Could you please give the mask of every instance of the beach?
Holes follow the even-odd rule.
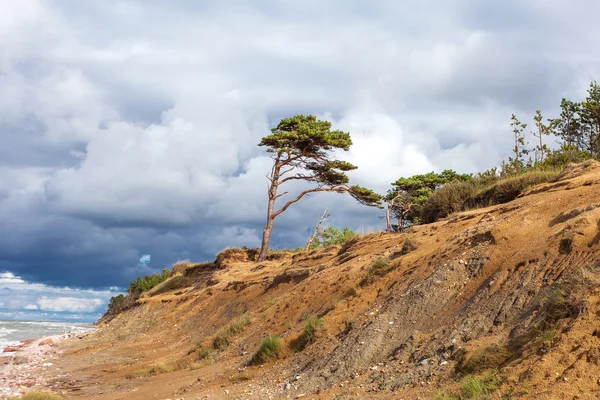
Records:
[[[55,344],[70,339],[80,339],[86,336],[91,331],[80,332],[76,331],[25,340],[5,346],[1,349],[0,364],[0,399],[5,399],[25,394],[32,391],[48,389],[47,380],[49,375],[45,373],[46,369],[52,366],[54,361],[63,352],[56,348]]]

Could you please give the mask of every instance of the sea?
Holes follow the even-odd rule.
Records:
[[[67,322],[60,322],[28,321],[0,320],[0,356],[4,347],[18,344],[23,340],[32,339],[71,332],[77,333],[91,331],[95,328],[90,324]]]

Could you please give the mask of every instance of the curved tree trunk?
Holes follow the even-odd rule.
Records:
[[[263,231],[263,235],[261,248],[258,260],[260,262],[264,261],[266,257],[268,252],[270,239],[274,224],[275,217],[273,215],[275,199],[270,196],[268,205],[267,222]]]
[[[280,156],[279,154],[275,160],[275,164],[272,171],[270,179],[268,176],[270,183],[268,191],[268,199],[267,221],[264,229],[260,253],[257,261],[262,262],[266,257],[268,252],[270,239],[276,215],[274,213],[275,202],[277,198],[277,194],[279,183],[281,165],[279,164]]]

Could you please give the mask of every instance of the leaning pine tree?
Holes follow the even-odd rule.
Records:
[[[258,261],[263,261],[267,254],[275,218],[284,212],[292,205],[308,194],[318,192],[328,192],[347,193],[364,205],[380,207],[381,196],[368,189],[358,186],[350,186],[348,177],[344,172],[357,169],[354,165],[334,158],[330,150],[341,149],[348,151],[352,143],[349,133],[337,130],[332,131],[330,122],[318,120],[315,116],[298,115],[293,117],[281,120],[277,126],[272,129],[272,134],[263,138],[258,146],[267,146],[267,151],[273,154],[273,166],[271,172],[267,177],[269,181],[267,220],[263,233],[262,245]],[[276,211],[275,204],[277,199],[289,193],[288,192],[278,193],[279,186],[292,180],[298,180],[312,183],[314,187],[304,190]]]

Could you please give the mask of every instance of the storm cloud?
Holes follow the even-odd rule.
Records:
[[[280,118],[299,113],[313,113],[352,133],[354,147],[342,156],[360,167],[350,175],[354,182],[384,193],[392,181],[401,176],[448,168],[470,173],[497,165],[510,151],[509,117],[514,112],[524,120],[540,107],[548,116],[555,112],[562,96],[578,99],[600,70],[600,31],[595,20],[600,4],[591,0],[581,0],[569,5],[557,0],[491,3],[472,0],[403,2],[331,1],[151,1],[0,0],[0,181],[0,270],[33,284],[103,290],[114,285],[122,287],[138,275],[157,271],[180,259],[209,260],[224,246],[258,246],[265,217],[266,179],[271,161],[257,143]],[[295,205],[277,221],[273,241],[275,247],[301,246],[325,206],[329,207],[334,225],[367,231],[381,227],[378,210],[365,209],[346,197],[323,193]],[[53,299],[40,297],[29,304],[20,303],[13,309],[86,310],[97,305],[92,294],[87,301],[74,301],[70,295],[56,295]],[[152,254],[150,269],[136,263],[141,254]]]

